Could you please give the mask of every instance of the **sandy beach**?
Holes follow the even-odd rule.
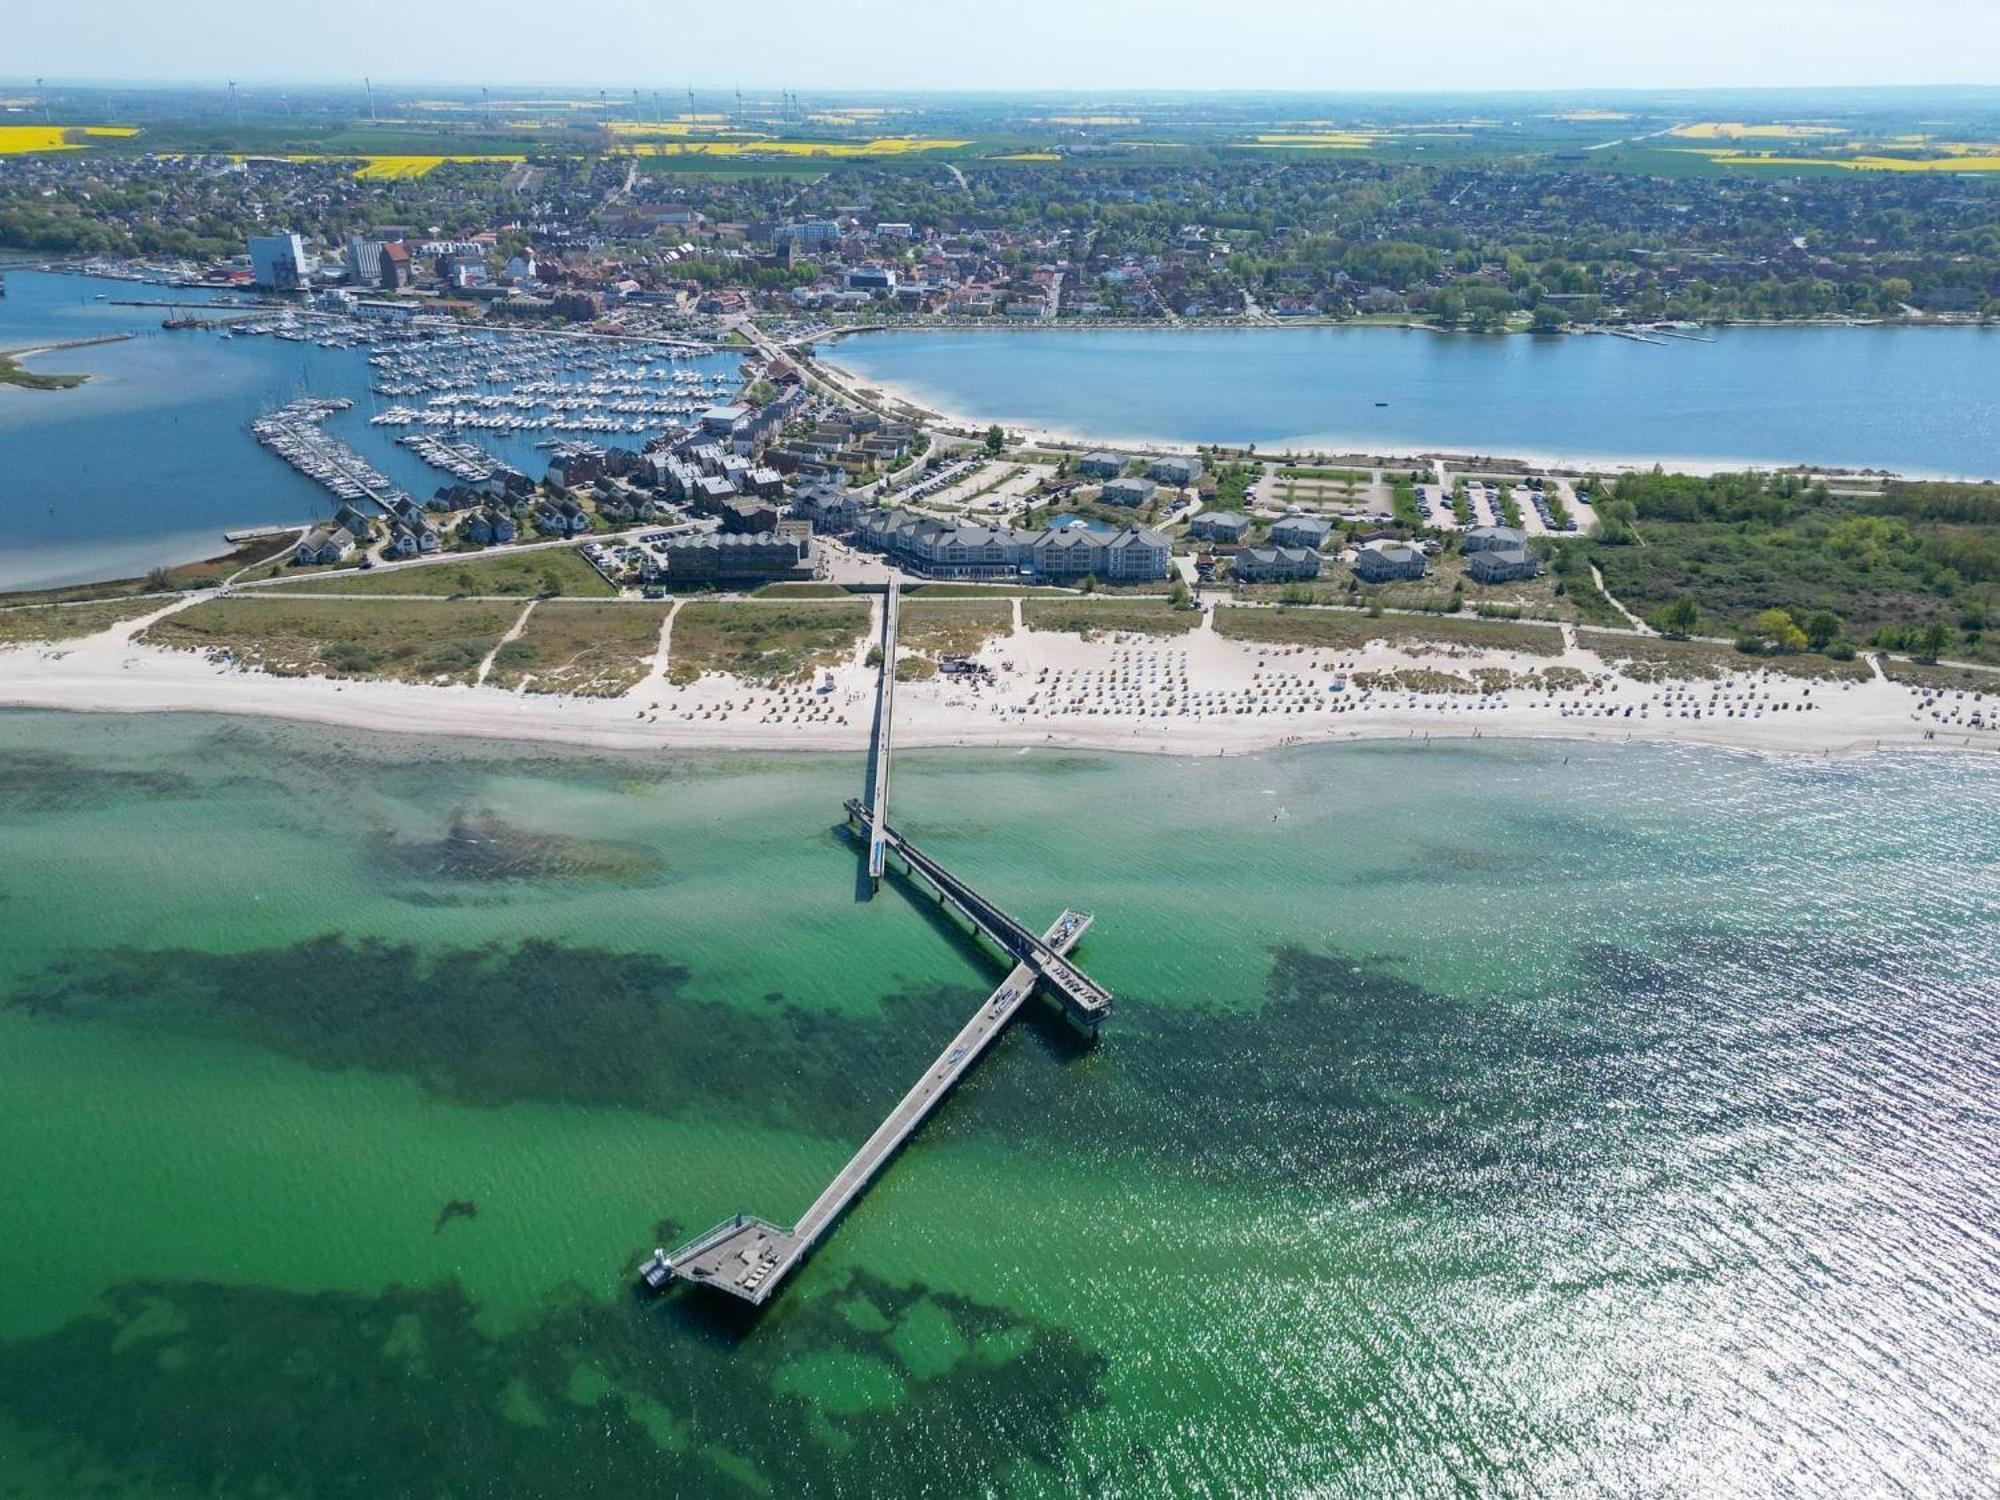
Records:
[[[896,700],[898,747],[1069,748],[1180,755],[1238,755],[1306,742],[1467,737],[1517,737],[1678,742],[1784,754],[1831,755],[1895,746],[2000,749],[1993,694],[1933,693],[1872,675],[1859,681],[1784,675],[1748,658],[1722,678],[1657,683],[1620,676],[1567,633],[1561,657],[1375,641],[1362,650],[1272,645],[1223,638],[1207,618],[1183,636],[1079,635],[1023,629],[1017,607],[1013,632],[990,638],[976,658],[991,674],[982,682],[943,678],[900,683]],[[628,693],[608,698],[533,693],[490,686],[440,686],[265,674],[191,652],[148,647],[132,638],[169,608],[75,641],[0,649],[0,707],[131,713],[182,712],[261,715],[378,731],[552,742],[617,750],[865,751],[877,678],[863,637],[846,661],[808,682],[774,690],[713,673],[683,687],[668,682],[662,657]],[[1505,672],[1516,685],[1497,691],[1417,691],[1363,682],[1372,674]]]

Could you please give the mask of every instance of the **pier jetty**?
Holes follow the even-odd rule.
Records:
[[[1039,993],[1056,1002],[1071,1025],[1093,1037],[1112,1009],[1112,994],[1075,965],[1069,956],[1093,922],[1091,913],[1069,908],[1043,932],[1034,931],[897,831],[888,820],[898,588],[892,581],[886,593],[869,797],[845,802],[848,828],[858,831],[865,848],[870,895],[876,890],[893,854],[911,880],[920,881],[1011,962],[1008,973],[794,1225],[789,1228],[740,1212],[670,1252],[658,1247],[639,1269],[640,1284],[651,1291],[665,1291],[677,1280],[727,1293],[753,1305],[762,1305],[858,1198],[957,1083],[966,1076],[1033,995]]]

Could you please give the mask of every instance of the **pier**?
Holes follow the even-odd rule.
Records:
[[[661,1291],[676,1279],[725,1292],[760,1306],[848,1209],[957,1082],[968,1073],[1037,987],[1037,970],[1019,962],[794,1225],[788,1229],[747,1214],[737,1214],[670,1253],[658,1248],[640,1271],[643,1284]],[[1090,914],[1068,911],[1036,941],[1053,954],[1067,954],[1091,924]]]
[[[877,889],[893,853],[913,880],[920,880],[1010,960],[1010,971],[791,1228],[740,1212],[674,1250],[657,1247],[639,1270],[641,1286],[659,1293],[677,1280],[722,1291],[753,1305],[762,1305],[861,1195],[955,1085],[967,1075],[1033,994],[1040,992],[1059,1004],[1068,1022],[1093,1037],[1113,1006],[1111,993],[1076,967],[1069,956],[1093,922],[1091,913],[1069,908],[1046,931],[1037,933],[899,833],[888,821],[898,595],[894,580],[886,591],[869,798],[845,802],[848,825],[864,834],[870,894]]]
[[[896,675],[897,632],[899,601],[899,581],[892,578],[885,593],[877,708],[871,747],[872,767],[867,871],[871,892],[878,888],[885,870],[893,723],[893,698]]]

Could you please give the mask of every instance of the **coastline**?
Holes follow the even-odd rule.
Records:
[[[1495,738],[1683,744],[1819,758],[1897,748],[2000,750],[2000,733],[1924,719],[1919,690],[1880,677],[1850,681],[1766,674],[1748,657],[1726,686],[1710,678],[1666,683],[1617,678],[1595,654],[1570,645],[1560,657],[1373,644],[1344,651],[1239,641],[1203,629],[1179,636],[1080,635],[1019,630],[990,640],[978,655],[998,670],[988,691],[936,678],[898,684],[898,749],[1070,750],[1231,758],[1302,744]],[[0,709],[246,715],[389,733],[553,743],[613,751],[806,751],[863,755],[868,748],[875,669],[865,664],[866,636],[849,659],[825,673],[847,722],[801,720],[769,690],[713,673],[684,688],[669,685],[657,660],[639,684],[618,697],[591,698],[468,685],[441,686],[263,673],[130,639],[175,606],[70,642],[0,648]],[[1334,674],[1498,670],[1522,675],[1552,666],[1593,675],[1596,686],[1479,693],[1370,688],[1328,693],[1323,681]],[[1181,675],[1181,703],[1206,697],[1229,705],[1196,717],[1147,705],[1142,688],[1111,686],[1157,671]],[[1710,705],[1700,717],[1675,717],[1660,701],[1677,693]]]

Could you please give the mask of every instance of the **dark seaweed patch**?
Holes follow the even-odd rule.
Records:
[[[72,811],[134,800],[189,796],[198,789],[193,778],[165,769],[131,770],[106,767],[94,759],[40,750],[0,749],[0,814]]]
[[[522,1331],[489,1336],[475,1325],[476,1307],[456,1284],[367,1296],[188,1283],[131,1284],[108,1295],[103,1312],[0,1349],[0,1420],[53,1441],[81,1479],[106,1465],[149,1487],[220,1496],[724,1494],[750,1487],[777,1494],[998,1493],[1019,1464],[1060,1470],[1071,1421],[1100,1403],[1104,1360],[1065,1332],[971,1300],[857,1274],[744,1329],[705,1315],[704,1299],[677,1297],[661,1303],[564,1299]],[[942,1368],[915,1369],[902,1356],[905,1331],[944,1327],[958,1355]],[[881,1314],[863,1327],[840,1309],[858,1296]]]
[[[455,881],[480,882],[566,880],[639,881],[658,875],[662,862],[654,852],[634,842],[535,832],[512,825],[489,810],[475,809],[455,813],[441,837],[435,840],[411,840],[387,833],[378,844],[378,860],[396,873]]]

